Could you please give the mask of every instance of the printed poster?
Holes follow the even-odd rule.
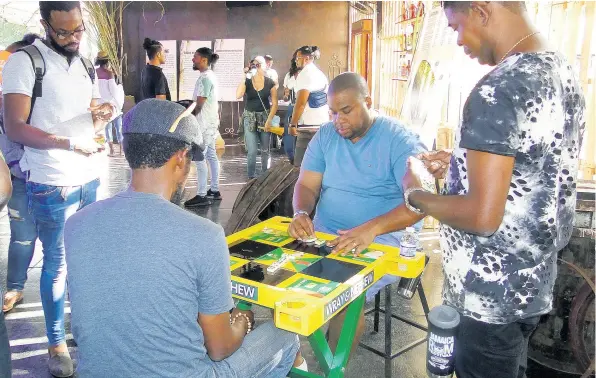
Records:
[[[182,40],[180,48],[180,61],[179,84],[179,98],[182,100],[195,100],[193,97],[195,85],[200,73],[198,70],[193,70],[193,65],[192,60],[197,49],[204,47],[211,48],[211,41],[200,41]]]
[[[243,100],[236,98],[236,89],[244,76],[245,58],[244,60],[245,39],[216,39],[214,50],[220,57],[218,62],[214,66],[214,72],[218,79],[220,87],[220,97],[219,101],[234,102]]]

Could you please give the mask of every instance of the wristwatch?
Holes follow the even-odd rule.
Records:
[[[409,197],[413,192],[431,192],[423,188],[418,187],[414,187],[406,190],[404,194],[404,202],[406,207],[411,211],[419,215],[424,215],[424,212],[410,204]]]
[[[304,215],[308,217],[310,217],[310,214],[307,212],[303,210],[299,210],[294,213],[293,218],[295,218],[299,215]]]
[[[67,139],[69,140],[69,151],[74,151],[75,149],[75,143],[73,139],[71,138]]]

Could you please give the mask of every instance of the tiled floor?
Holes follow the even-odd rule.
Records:
[[[46,366],[47,358],[45,330],[42,309],[39,296],[39,283],[41,263],[41,249],[38,244],[29,272],[29,279],[26,285],[24,302],[6,316],[6,321],[11,341],[13,368],[13,377],[49,377]],[[197,216],[203,216],[223,225],[228,221],[235,198],[246,180],[246,158],[239,147],[229,147],[223,157],[221,187],[223,201],[217,202],[210,207],[197,211]],[[422,281],[431,308],[440,303],[442,276],[438,246],[438,234],[433,231],[425,231],[421,236],[426,253],[431,257],[430,261]],[[384,376],[384,363],[382,359],[359,347],[353,354],[345,377],[366,377],[375,378]],[[420,378],[425,376],[425,343],[413,349],[407,354],[394,360],[392,364],[393,377]],[[131,175],[126,162],[122,157],[109,158],[109,167],[103,175],[103,182],[108,183],[102,188],[104,195],[111,195],[125,188]],[[410,301],[399,298],[393,294],[393,312],[425,324],[423,311],[417,296]],[[7,214],[5,209],[0,215],[0,284],[5,285],[8,242],[10,237]],[[394,350],[426,334],[421,331],[394,320],[392,328]],[[379,334],[372,334],[372,317],[367,317],[367,329],[363,342],[382,350],[384,343],[383,317]],[[307,359],[311,371],[319,372],[307,341],[303,340],[303,353]],[[185,198],[188,199],[196,194],[196,178],[194,168],[186,187]],[[76,363],[76,352],[70,331],[70,309],[67,302],[66,328],[72,355]],[[256,314],[258,319],[263,320],[270,317],[270,312],[263,309],[257,309]],[[273,153],[273,162],[285,158],[278,153]]]

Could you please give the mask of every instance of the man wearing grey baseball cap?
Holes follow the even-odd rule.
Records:
[[[299,346],[298,336],[276,328],[271,321],[255,328],[253,312],[235,309],[231,294],[229,254],[222,226],[191,213],[173,203],[181,196],[190,169],[192,144],[200,144],[199,126],[192,112],[194,104],[187,108],[172,102],[148,99],[138,103],[123,118],[124,154],[133,172],[129,189],[111,198],[89,206],[73,216],[66,224],[65,238],[72,317],[72,331],[78,346],[79,364],[77,370],[81,377],[103,377],[116,375],[120,377],[284,377],[293,365]]]

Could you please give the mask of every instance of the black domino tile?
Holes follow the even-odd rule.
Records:
[[[244,259],[251,260],[259,258],[268,253],[278,248],[278,247],[266,244],[251,240],[241,240],[236,243],[232,244],[229,248],[230,255]]]
[[[301,271],[301,274],[315,277],[331,281],[342,283],[361,272],[364,268],[363,266],[337,260],[327,258],[323,258]]]
[[[252,262],[250,262],[238,268],[230,273],[234,276],[241,277],[252,281],[261,283],[272,286],[276,286],[287,279],[293,276],[297,273],[281,269],[277,270],[275,273],[271,274],[266,271],[268,266]]]
[[[302,242],[298,240],[295,240],[290,243],[283,246],[284,248],[296,251],[301,252],[312,254],[318,256],[323,256],[321,257],[327,256],[330,252],[332,248],[325,246],[318,247],[313,244],[315,243],[308,243]]]

